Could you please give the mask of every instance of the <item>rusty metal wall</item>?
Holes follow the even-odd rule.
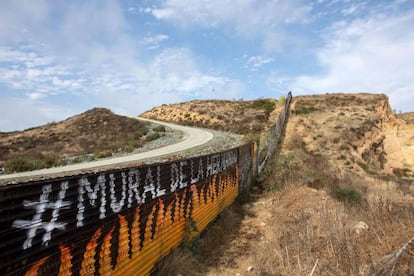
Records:
[[[244,186],[251,167],[251,157],[250,144],[220,153],[184,160],[141,167],[109,171],[97,174],[78,175],[46,181],[42,181],[14,184],[0,187],[0,275],[78,275],[104,274],[147,275],[158,260],[183,241],[196,235],[204,229],[224,208],[232,203],[239,193],[239,181],[240,175]]]

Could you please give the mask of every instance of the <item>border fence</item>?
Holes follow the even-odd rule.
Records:
[[[145,275],[149,274],[157,262],[173,248],[201,233],[217,216],[223,209],[232,204],[240,193],[249,189],[250,184],[254,179],[256,169],[260,171],[279,143],[283,133],[292,96],[290,91],[277,123],[267,132],[267,142],[260,151],[262,155],[256,165],[255,148],[253,142],[223,152],[170,162],[102,172],[76,175],[59,178],[0,186],[0,275],[77,275],[108,274]]]
[[[274,125],[265,133],[264,138],[265,143],[263,145],[259,145],[258,155],[257,160],[258,160],[257,165],[257,172],[260,173],[265,166],[268,159],[272,156],[276,149],[278,144],[282,141],[284,134],[288,116],[290,108],[290,104],[292,100],[292,94],[293,93],[289,92],[286,98],[284,107],[279,115],[278,119]]]

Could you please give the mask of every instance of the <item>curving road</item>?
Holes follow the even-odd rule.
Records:
[[[25,172],[5,175],[0,175],[0,180],[5,180],[14,179],[22,177],[29,177],[51,175],[49,174],[65,173],[75,171],[79,171],[124,163],[136,161],[149,158],[162,156],[168,154],[174,153],[205,144],[214,137],[213,133],[206,130],[157,121],[141,118],[136,119],[155,123],[169,127],[182,132],[184,137],[177,143],[166,146],[145,152],[113,158],[94,161],[64,166]]]

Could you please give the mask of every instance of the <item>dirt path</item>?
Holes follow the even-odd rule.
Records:
[[[206,275],[255,275],[255,269],[254,265],[257,254],[255,250],[255,244],[264,239],[265,233],[265,229],[272,217],[271,213],[269,211],[269,206],[273,204],[271,198],[262,198],[262,199],[243,205],[244,218],[240,221],[240,228],[229,237],[229,245],[225,250],[223,256],[218,258],[219,262],[216,266],[210,266],[206,272]]]

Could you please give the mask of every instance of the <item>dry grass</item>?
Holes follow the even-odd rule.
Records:
[[[283,207],[273,208],[273,223],[269,224],[264,233],[264,239],[253,247],[257,275],[302,275],[309,274],[313,269],[316,275],[368,275],[375,271],[377,266],[375,261],[380,260],[385,253],[390,251],[397,246],[404,243],[408,236],[413,235],[414,223],[414,208],[410,205],[398,207],[391,203],[368,202],[364,207],[354,208],[338,202],[322,191],[314,191],[302,186],[293,187],[279,195],[281,199],[277,204]],[[357,234],[354,227],[359,221],[363,221],[369,226],[369,230]],[[294,200],[301,201],[297,208],[290,206]],[[398,264],[402,269],[413,260],[408,259],[405,263]]]
[[[186,275],[202,275],[197,273],[198,269],[196,261],[191,253],[186,251],[181,248],[176,248],[169,253],[163,260],[159,262],[157,266],[150,275],[156,276],[160,276],[169,275],[173,276]]]

